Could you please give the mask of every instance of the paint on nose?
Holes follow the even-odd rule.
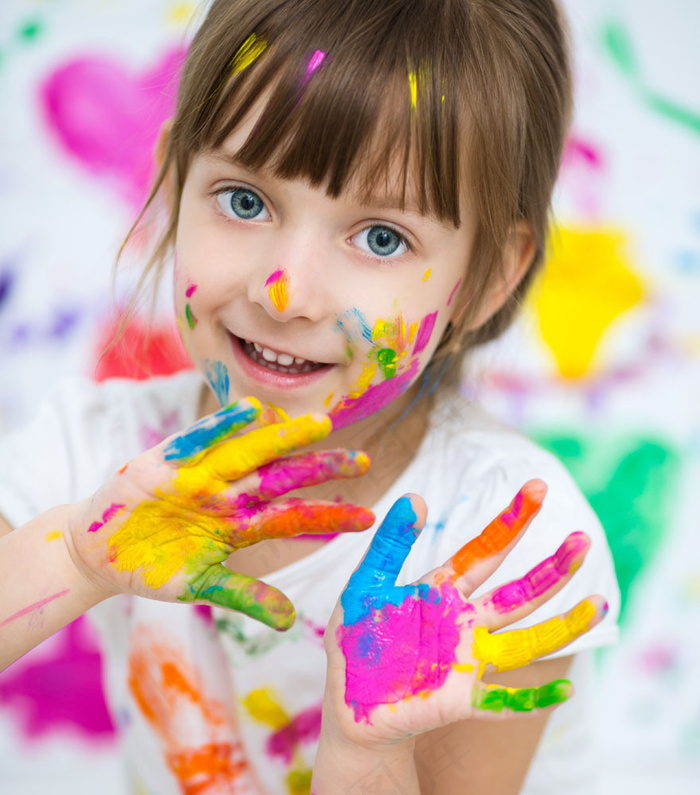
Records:
[[[288,306],[290,297],[289,292],[289,277],[285,269],[278,269],[269,276],[265,284],[268,289],[271,301],[277,310],[281,312]]]

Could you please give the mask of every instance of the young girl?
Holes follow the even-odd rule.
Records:
[[[618,598],[609,553],[599,523],[561,467],[547,454],[468,404],[454,389],[465,351],[505,329],[542,260],[548,209],[569,114],[570,82],[564,35],[556,6],[542,0],[215,0],[188,53],[174,119],[163,129],[158,154],[162,165],[149,204],[162,195],[170,217],[148,268],[157,272],[173,257],[175,314],[196,371],[145,382],[69,383],[53,392],[35,421],[0,444],[1,583],[0,660],[7,664],[88,608],[103,631],[108,696],[122,736],[134,793],[591,793],[587,682],[591,649],[615,640]],[[374,515],[383,520],[366,551]]]

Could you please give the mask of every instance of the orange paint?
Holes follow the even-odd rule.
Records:
[[[518,493],[507,509],[491,522],[480,535],[463,546],[452,558],[453,580],[462,576],[480,563],[491,558],[505,549],[518,535],[526,524],[541,507],[546,491],[541,481],[528,481]]]

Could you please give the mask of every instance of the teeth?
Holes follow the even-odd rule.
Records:
[[[244,339],[245,346],[250,357],[255,361],[259,363],[264,362],[267,367],[272,370],[292,374],[297,374],[311,372],[325,365],[299,357],[295,357],[291,354],[282,352],[278,352],[252,341]]]
[[[258,353],[261,353],[262,351],[262,346],[261,346],[257,343],[252,343],[255,349]]]
[[[286,353],[281,353],[277,355],[277,362],[284,366],[289,366],[293,364],[296,358]]]
[[[277,353],[267,348],[262,348],[262,355],[265,360],[272,363],[277,362],[278,357]]]

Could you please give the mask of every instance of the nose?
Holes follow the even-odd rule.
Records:
[[[285,237],[284,243],[266,252],[259,267],[252,272],[248,294],[250,300],[262,306],[269,316],[280,322],[285,322],[298,317],[317,322],[331,311],[327,288],[328,278],[325,266],[330,258],[325,255],[317,236],[313,240],[313,235],[296,234]],[[306,236],[312,239],[302,240]]]

